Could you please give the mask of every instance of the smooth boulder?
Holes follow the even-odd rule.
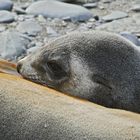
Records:
[[[14,14],[8,11],[4,10],[0,10],[0,23],[10,23],[14,21],[15,19]]]
[[[83,21],[87,20],[93,16],[91,12],[84,8],[84,7],[72,4],[62,3],[64,2],[54,1],[47,0],[45,1],[41,1],[35,2],[29,6],[26,10],[27,13],[30,14],[38,15],[42,15],[47,18],[63,18],[61,19],[69,18],[74,21]]]
[[[18,57],[22,54],[25,53],[27,45],[29,44],[30,40],[27,36],[15,31],[4,31],[6,32],[2,32],[0,35],[0,58],[11,60],[16,60],[14,59]]]
[[[6,10],[11,11],[13,7],[13,2],[10,0],[0,0],[0,10]]]

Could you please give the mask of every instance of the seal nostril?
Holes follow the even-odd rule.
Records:
[[[17,71],[19,74],[22,66],[22,63],[20,61],[17,65]]]

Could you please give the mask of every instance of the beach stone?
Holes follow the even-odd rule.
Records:
[[[0,58],[6,59],[9,60],[15,60],[16,58],[24,53],[25,53],[26,49],[26,46],[29,44],[30,40],[28,37],[18,32],[12,31],[6,31],[0,34]]]
[[[47,32],[48,36],[53,37],[58,37],[59,35],[53,28],[49,27],[47,27]]]
[[[140,24],[140,20],[138,19],[140,19],[140,15],[136,16],[135,18],[135,16],[131,17],[118,20],[115,20],[111,22],[103,24],[100,25],[95,27],[96,30],[98,30],[112,32],[120,33],[121,32],[128,31],[132,33],[139,33],[140,31],[140,27],[139,29]]]
[[[99,5],[96,3],[87,3],[83,5],[84,7],[89,8],[95,8]]]
[[[87,3],[98,2],[100,0],[56,0],[62,2],[75,3]],[[42,1],[40,0],[32,0],[35,1]],[[51,1],[53,0],[49,0]]]
[[[19,7],[14,7],[13,10],[14,8],[14,12],[16,12],[18,14],[26,14],[25,10]]]
[[[100,1],[101,0],[76,0],[76,2],[83,3],[92,3]]]
[[[9,0],[0,0],[0,10],[6,10],[11,11],[13,7],[13,2]]]
[[[46,1],[41,1],[35,2],[29,6],[26,10],[27,13],[30,14],[38,15],[42,15],[47,18],[62,18],[69,17],[72,19],[70,20],[77,21],[83,21],[87,20],[93,16],[93,15],[90,11],[85,8],[84,7],[72,4],[63,3],[63,2],[56,1],[44,0]]]
[[[13,13],[9,12],[10,11],[0,10],[0,23],[10,23],[14,21],[15,19]]]
[[[103,17],[102,19],[107,22],[119,19],[127,17],[129,15],[127,13],[120,11],[113,11],[112,13]]]
[[[140,46],[140,42],[137,36],[133,34],[132,34],[129,32],[122,32],[119,34],[133,43],[137,46]]]
[[[140,12],[140,4],[135,4],[137,5],[133,5],[131,10],[135,11],[136,12]]]
[[[36,47],[34,47],[27,49],[27,55],[28,55],[35,52],[36,51],[41,47],[34,46]]]
[[[26,20],[28,21],[24,21],[18,24],[20,25],[17,26],[17,30],[22,33],[27,34],[30,36],[35,36],[40,32],[42,31],[42,27],[34,20]]]
[[[113,1],[111,0],[102,0],[103,3],[111,3]]]
[[[4,25],[0,25],[0,32],[2,32],[6,30],[6,27]]]

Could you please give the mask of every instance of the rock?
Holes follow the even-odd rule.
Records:
[[[26,50],[26,46],[29,44],[30,40],[28,37],[20,33],[13,31],[6,31],[0,34],[0,58],[11,60],[15,60],[18,56],[22,55],[23,52],[24,54]]]
[[[136,12],[140,12],[140,4],[135,4],[137,5],[133,5],[131,9],[132,10]]]
[[[0,23],[10,23],[14,21],[15,20],[14,15],[10,12],[3,10],[1,10],[0,13]]]
[[[19,23],[18,27],[17,25],[17,30],[22,33],[27,34],[30,36],[35,36],[40,32],[42,31],[42,27],[34,20],[29,20]]]
[[[98,4],[96,3],[87,3],[83,5],[84,7],[89,8],[96,8]]]
[[[121,19],[119,20],[115,20],[109,23],[107,23],[100,25],[95,28],[97,30],[113,32],[119,33],[121,32],[128,31],[132,33],[135,33],[136,34],[140,32],[140,27],[139,29],[140,25],[140,19],[139,21],[140,17],[139,16],[137,17],[133,16],[133,17]]]
[[[6,27],[2,25],[0,25],[0,32],[2,32],[6,30]]]
[[[26,11],[19,7],[14,7],[14,12],[16,12],[18,14],[26,14]]]
[[[140,46],[140,42],[137,36],[133,34],[132,34],[129,32],[122,32],[119,34],[133,43],[137,46]]]
[[[62,2],[75,3],[89,3],[98,2],[100,0],[56,0]],[[32,0],[35,1],[42,1],[40,0]],[[51,1],[53,0],[49,0]]]
[[[50,27],[47,27],[47,34],[51,37],[56,37],[60,35],[52,28]]]
[[[76,2],[81,3],[92,3],[100,1],[98,0],[76,0]]]
[[[109,3],[113,0],[104,0],[101,2],[105,3]]]
[[[13,2],[9,0],[0,0],[0,10],[6,10],[11,11],[13,7]]]
[[[56,1],[44,0],[46,1],[41,1],[35,2],[29,6],[26,10],[27,13],[30,14],[38,15],[42,15],[47,18],[62,18],[69,17],[72,19],[70,20],[77,21],[83,21],[87,20],[93,16],[91,12],[83,7],[77,5],[64,3],[62,2]]]
[[[41,47],[31,47],[33,48],[29,48],[27,51],[27,55],[31,54],[32,53],[33,53]]]
[[[120,11],[113,11],[112,13],[103,17],[102,19],[107,22],[114,20],[115,20],[127,17],[129,15],[127,13]]]

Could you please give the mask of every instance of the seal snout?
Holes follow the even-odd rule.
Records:
[[[17,72],[20,73],[23,63],[20,61],[17,63]]]

